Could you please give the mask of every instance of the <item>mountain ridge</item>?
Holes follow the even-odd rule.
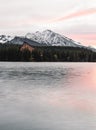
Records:
[[[30,33],[26,34],[26,36],[25,37],[29,39],[33,40],[40,43],[41,44],[42,43],[46,43],[44,44],[51,46],[49,45],[54,46],[74,46],[72,47],[82,46],[79,42],[73,41],[73,40],[68,38],[64,36],[54,32],[50,30],[46,30],[42,32],[40,32],[38,31],[34,33]]]
[[[50,46],[72,46],[76,47],[74,46],[78,47],[76,46],[81,45],[79,42],[73,41],[73,40],[69,38],[54,32],[50,30],[45,30],[42,32],[37,31],[34,33],[28,33],[24,36],[15,36],[11,37],[13,36],[0,35],[0,43],[4,44],[5,43],[9,42],[13,44],[23,44],[24,39],[26,38],[36,42],[40,43],[41,46],[42,43],[47,45]]]
[[[15,36],[11,37],[13,36],[0,35],[0,43],[4,44],[6,43],[17,44],[22,45],[25,41],[26,43],[26,41],[35,46],[40,46],[38,45],[43,46],[60,46],[75,47],[81,47],[91,49],[92,51],[96,51],[96,49],[94,47],[90,46],[89,47],[85,46],[84,45],[69,38],[64,36],[65,35],[62,35],[58,33],[56,33],[52,31],[47,29],[48,30],[41,31],[43,32],[37,31],[34,33],[28,33],[24,36]]]

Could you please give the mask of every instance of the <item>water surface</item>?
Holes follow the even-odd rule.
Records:
[[[1,62],[0,65],[0,130],[96,130],[96,63],[21,63]]]

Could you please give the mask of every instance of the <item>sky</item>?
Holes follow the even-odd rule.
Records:
[[[89,45],[96,46],[96,0],[0,0],[0,34],[13,35],[24,35],[29,32],[42,31],[48,29],[64,35],[85,45]]]

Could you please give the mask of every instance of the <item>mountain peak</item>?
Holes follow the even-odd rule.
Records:
[[[34,33],[27,33],[25,37],[13,37],[13,38],[9,36],[1,35],[0,38],[0,42],[3,43],[9,42],[13,44],[23,44],[23,42],[24,40],[22,39],[26,38],[35,42],[39,43],[40,45],[41,47],[41,45],[48,46],[65,46],[69,47],[67,46],[76,47],[80,47],[84,46],[82,45],[77,42],[73,41],[73,40],[68,38],[64,36],[54,32],[48,29],[43,31],[42,32],[38,31]]]
[[[26,35],[26,38],[28,38],[32,40],[40,43],[41,45],[42,43],[50,46],[71,46],[76,47],[81,45],[77,43],[79,42],[76,42],[66,37],[52,31],[48,29],[46,30],[42,31],[44,32],[39,32],[39,31],[35,33],[29,34],[31,35]]]
[[[41,33],[55,33],[53,31],[46,29],[48,30],[45,30]]]
[[[10,41],[15,38],[11,36],[1,35],[0,36],[0,43],[5,43]]]

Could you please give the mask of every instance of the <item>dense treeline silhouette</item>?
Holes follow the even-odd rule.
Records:
[[[53,47],[49,46],[51,47],[39,47],[35,49],[32,53],[33,57],[35,61],[59,61],[64,62],[62,61],[73,62],[95,62],[96,60],[96,52],[94,52],[85,48],[73,47]]]
[[[30,51],[26,49],[22,51],[20,51],[21,45],[5,44],[0,44],[0,61],[38,61],[38,62],[40,61],[59,62],[59,61],[64,62],[95,62],[96,60],[96,52],[92,52],[92,51],[85,48],[71,47],[51,47],[53,46],[47,47],[49,46],[43,47],[35,47],[34,51],[30,52]]]
[[[0,44],[0,61],[30,61],[31,55],[32,55],[30,51],[28,50],[20,51],[21,45],[7,44]]]

